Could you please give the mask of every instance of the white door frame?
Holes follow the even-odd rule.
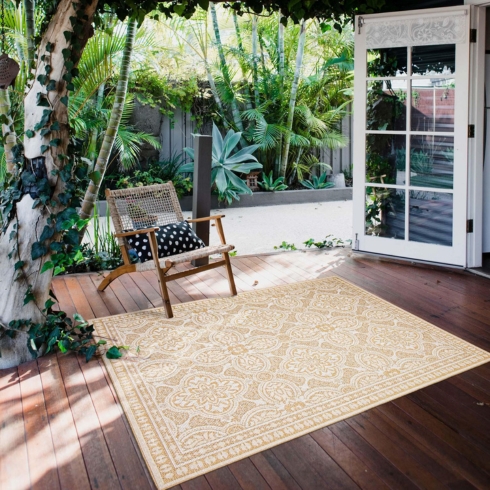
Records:
[[[485,138],[484,129],[484,121],[485,109],[483,104],[485,89],[485,42],[486,20],[486,9],[490,4],[490,0],[465,0],[465,4],[471,5],[471,28],[477,30],[477,36],[476,43],[470,43],[470,82],[469,105],[469,123],[475,125],[475,138],[468,141],[468,191],[467,220],[473,220],[473,233],[467,233],[467,268],[482,267],[483,217],[483,165]],[[486,150],[490,151],[490,147]]]
[[[462,205],[453,207],[453,228],[460,231],[453,234],[453,246],[441,261],[441,251],[427,244],[410,242],[411,252],[407,253],[402,252],[398,255],[411,259],[443,263],[464,267],[467,262],[467,239],[464,225],[467,214],[467,198]],[[390,252],[396,240],[365,235],[364,230],[364,214],[356,208],[354,212],[354,233],[359,234],[354,239],[354,249],[358,244],[357,239],[364,241],[360,245],[360,250],[396,256],[397,253]],[[409,16],[419,18],[437,16],[443,12],[454,13],[465,10],[469,13],[469,8],[464,6],[457,6],[406,12],[369,15],[370,19],[392,18],[398,16],[402,19]],[[366,95],[366,79],[364,63],[358,63],[355,75],[355,92],[357,105],[355,100],[355,113],[360,114],[365,113]],[[364,143],[365,125],[365,118],[357,116],[354,120],[354,136],[358,138],[362,137],[362,142],[354,142],[354,162],[365,162],[365,147]],[[354,180],[359,183],[354,189],[354,205],[358,207],[364,199],[365,187],[365,165],[356,164],[354,168]],[[462,87],[468,84],[469,71],[467,67],[469,62],[467,50],[464,59],[459,55],[459,59],[464,61],[463,66],[456,70],[456,87]],[[466,121],[462,127],[460,119],[460,129],[455,128],[455,152],[458,146],[466,159],[467,153],[467,141],[461,139],[463,133],[465,139],[467,130]],[[459,187],[466,189],[468,174],[466,169],[455,165],[454,172],[455,183],[460,182]],[[365,59],[366,53],[363,37],[356,40],[356,59]],[[465,97],[455,102],[464,109],[457,112],[466,116],[468,109],[468,101]],[[456,44],[457,51],[462,48],[467,49],[467,44],[461,45]],[[398,241],[400,248],[408,242]],[[356,28],[357,30],[360,17],[356,17]],[[465,35],[469,36],[469,28]],[[406,214],[405,221],[410,218]],[[456,184],[454,190],[456,196]]]

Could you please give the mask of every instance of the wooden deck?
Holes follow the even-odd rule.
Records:
[[[393,489],[490,488],[490,365],[485,365],[292,441],[288,442],[175,487],[179,489],[334,489],[338,488]],[[154,488],[101,362],[95,360],[87,363],[73,355],[52,355],[0,373],[0,490],[47,489],[117,489],[140,490]],[[233,264],[238,292],[309,279],[328,274],[335,274],[484,349],[490,350],[490,280],[467,273],[381,261],[361,255],[353,257],[347,249],[327,252],[300,252],[233,258]],[[162,305],[155,273],[124,275],[101,294],[95,289],[101,277],[95,274],[60,277],[54,281],[54,288],[63,309],[70,313],[77,311],[87,319],[154,307]],[[219,269],[169,283],[173,303],[229,294],[226,279]]]

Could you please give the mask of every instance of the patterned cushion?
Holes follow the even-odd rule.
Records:
[[[196,235],[187,221],[175,223],[160,227],[155,233],[157,241],[159,258],[175,255],[205,247],[204,242]],[[127,237],[127,241],[130,247],[135,250],[141,263],[153,259],[148,234],[138,234]]]

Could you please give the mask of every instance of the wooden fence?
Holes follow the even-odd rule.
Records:
[[[184,113],[180,110],[176,110],[173,122],[167,117],[162,117],[160,132],[160,139],[162,146],[160,153],[160,160],[167,159],[176,154],[180,154],[185,146],[193,148],[194,140],[192,134],[197,132],[196,124],[191,118],[190,113]],[[345,148],[337,150],[324,149],[320,151],[319,160],[326,163],[331,165],[334,173],[338,173],[344,170],[349,170],[352,163],[352,116],[347,116],[342,122],[341,130],[343,135],[347,137],[349,142]],[[188,161],[188,156],[185,160]]]

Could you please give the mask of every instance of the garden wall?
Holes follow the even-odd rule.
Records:
[[[162,115],[158,107],[153,108],[142,104],[136,98],[135,103],[135,109],[132,116],[131,122],[138,130],[147,132],[159,138],[162,146],[160,151],[154,149],[147,145],[143,147],[142,160],[154,159],[163,160],[169,158],[173,155],[182,153],[184,147],[193,147],[194,141],[192,134],[197,132],[197,128],[189,113],[184,113],[179,109],[175,110],[173,121],[167,116]],[[338,173],[344,170],[349,170],[352,162],[352,116],[347,116],[342,123],[342,134],[348,137],[350,143],[343,149],[334,151],[329,149],[321,150],[319,160],[331,165],[334,173]]]

